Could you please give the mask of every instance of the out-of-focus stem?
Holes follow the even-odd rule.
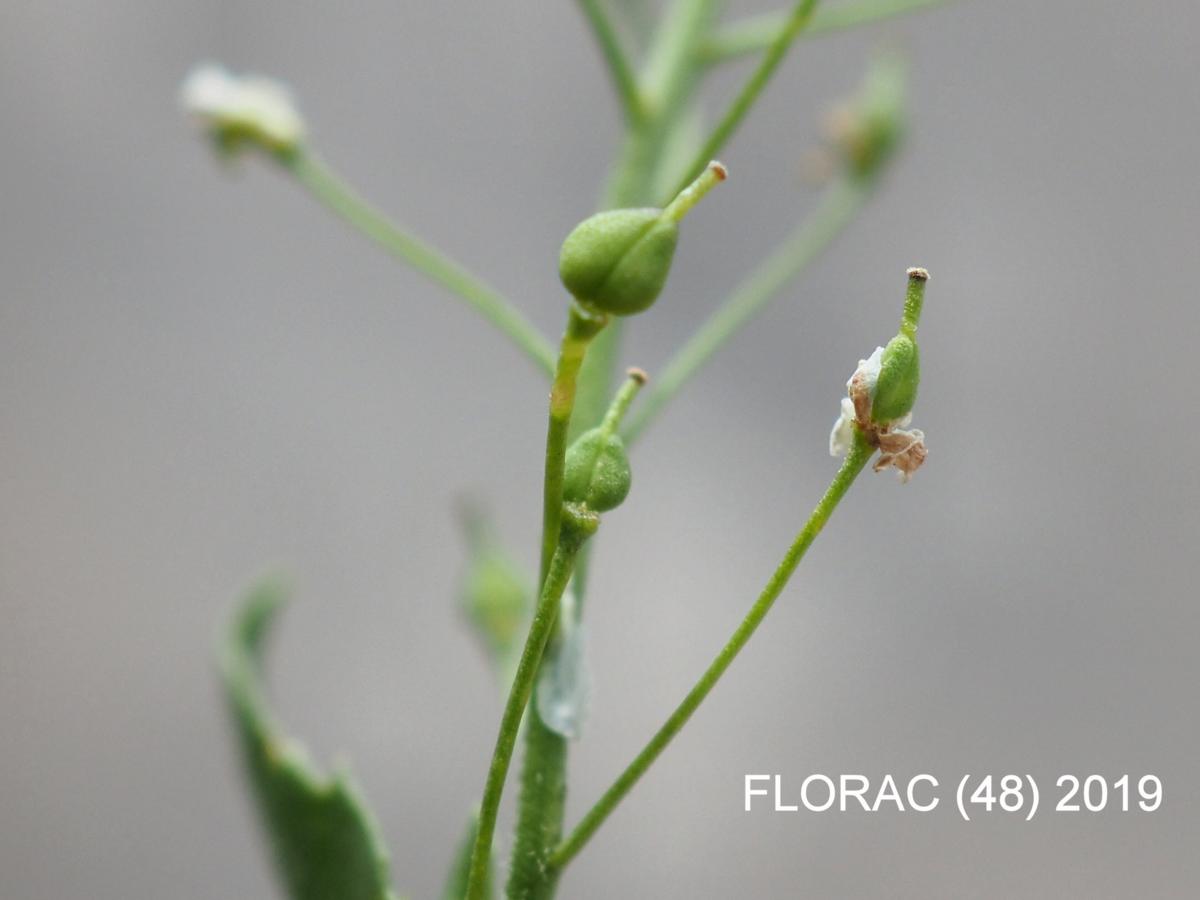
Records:
[[[328,166],[312,155],[302,153],[288,158],[285,163],[287,169],[318,200],[358,231],[382,246],[386,250],[463,299],[508,336],[535,364],[549,375],[554,371],[555,357],[552,345],[507,299],[440,251],[403,229],[364,199]]]

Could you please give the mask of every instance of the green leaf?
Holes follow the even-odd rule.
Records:
[[[455,854],[442,894],[443,900],[462,900],[467,891],[471,858],[479,824],[478,810],[474,810],[468,822],[466,830]],[[494,861],[489,857],[487,875],[484,887],[484,900],[493,900],[495,893]]]
[[[303,748],[283,733],[267,709],[262,684],[262,655],[264,640],[274,618],[287,597],[281,584],[273,582],[256,586],[238,610],[221,649],[221,672],[227,699],[241,743],[246,770],[281,878],[293,900],[396,900],[388,885],[388,860],[376,826],[348,772],[339,770],[327,778],[313,765]]]

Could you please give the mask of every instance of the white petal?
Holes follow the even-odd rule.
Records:
[[[275,149],[294,148],[304,138],[305,126],[288,88],[280,82],[257,75],[235,76],[219,65],[203,64],[195,68],[186,78],[181,88],[181,103],[188,112],[200,118],[205,125],[217,130],[228,129],[242,131]]]
[[[205,118],[213,118],[228,109],[236,93],[236,84],[233,78],[224,68],[214,64],[203,64],[194,68],[185,79],[180,90],[180,103],[187,112]]]
[[[836,457],[845,456],[850,450],[852,445],[854,432],[855,412],[853,403],[849,397],[842,398],[840,416],[834,424],[830,434],[829,445],[830,454]]]
[[[848,391],[855,376],[861,375],[864,383],[870,393],[874,391],[882,366],[883,347],[878,346],[866,360],[860,360],[855,372],[847,383]]]

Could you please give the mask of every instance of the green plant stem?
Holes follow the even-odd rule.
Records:
[[[602,203],[602,209],[653,204],[654,184],[660,180],[664,146],[669,143],[699,79],[698,46],[708,36],[720,5],[718,0],[673,0],[658,27],[641,83],[646,105],[646,118],[629,128]],[[562,835],[565,810],[567,740],[543,724],[534,702],[526,719],[517,824],[507,887],[508,896],[520,900],[551,900],[557,887],[557,875],[545,866],[545,859]],[[577,403],[568,433],[568,440],[599,423],[606,410],[619,358],[621,324],[618,319],[602,331],[592,343],[578,379]],[[586,586],[587,546],[579,554],[574,587],[581,599]]]
[[[317,157],[301,153],[287,159],[284,164],[297,180],[317,199],[354,228],[379,244],[386,250],[464,300],[507,335],[537,366],[549,375],[554,373],[555,357],[551,343],[502,295],[467,271],[457,263],[422,240],[404,230],[360,196],[338,175]]]
[[[572,574],[579,544],[576,540],[560,542],[551,560],[531,625],[504,711],[486,780],[471,859],[466,900],[481,900],[485,895],[490,854],[496,820],[505,781],[523,715],[531,695],[538,668],[557,617],[560,601]]]
[[[541,719],[535,702],[530,705],[525,724],[518,810],[506,896],[515,900],[546,900],[554,896],[557,876],[545,867],[544,860],[561,838],[565,813],[567,766],[567,740],[547,726]]]
[[[845,228],[855,217],[871,194],[875,181],[842,177],[827,188],[816,210],[765,260],[743,281],[698,330],[674,355],[648,388],[643,402],[632,418],[624,436],[627,442],[632,442],[712,356],[750,321],[776,295],[805,269]]]
[[[873,449],[857,430],[854,444],[826,492],[788,550],[756,601],[729,640],[684,699],[641,751],[548,859],[550,869],[558,873],[575,857],[595,832],[684,726],[755,632],[788,582],[806,552],[873,453]]]
[[[718,29],[700,49],[704,63],[722,62],[760,51],[769,47],[784,23],[786,12],[778,11],[748,17]],[[852,0],[845,3],[822,7],[814,16],[804,34],[809,37],[847,29],[900,15],[947,4],[951,0]]]
[[[569,432],[577,393],[577,378],[590,343],[608,323],[608,316],[597,316],[585,311],[574,302],[570,308],[567,327],[563,337],[550,395],[549,414],[544,467],[542,538],[539,583],[547,578],[551,560],[560,541],[565,461]]]
[[[626,120],[633,124],[641,122],[646,116],[645,107],[634,70],[621,46],[620,41],[612,22],[600,0],[577,0],[593,31],[612,78]]]
[[[542,545],[539,583],[545,586],[553,576],[553,563],[563,551],[562,511],[565,459],[576,403],[578,377],[590,345],[604,332],[608,319],[593,316],[573,302],[562,342],[551,392],[544,468]],[[542,723],[535,704],[531,707],[525,730],[526,751],[522,771],[512,878],[522,871],[516,860],[526,858],[526,844],[548,846],[560,837],[565,800],[565,741]],[[480,841],[476,854],[490,854],[491,837],[489,833],[486,846]],[[536,682],[537,667],[530,676],[530,695]],[[572,570],[578,553],[577,549],[572,555]],[[546,637],[548,643],[553,635],[552,626]]]
[[[668,7],[657,30],[641,82],[648,115],[639,125],[628,129],[602,203],[603,208],[654,205],[653,187],[661,178],[660,167],[663,162],[663,149],[669,143],[699,82],[700,68],[696,58],[696,49],[708,36],[714,24],[720,4],[717,0],[675,0]],[[670,173],[669,183],[679,177],[679,173]],[[669,202],[679,191],[674,191],[663,202]],[[601,409],[607,398],[606,394],[600,401]]]
[[[684,174],[678,187],[670,196],[676,195],[686,187],[720,151],[748,113],[785,57],[793,42],[810,22],[818,0],[799,0],[785,20],[773,39],[756,68],[714,129],[689,168]]]

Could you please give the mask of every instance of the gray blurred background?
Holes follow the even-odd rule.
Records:
[[[589,620],[595,698],[585,737],[572,754],[570,820],[587,807],[673,706],[733,628],[835,469],[825,439],[853,364],[894,331],[908,264],[933,271],[922,336],[925,376],[917,416],[932,453],[912,485],[866,476],[850,495],[764,627],[698,716],[565,876],[563,897],[1193,897],[1199,872],[1195,702],[1197,471],[1195,261],[1200,222],[1200,90],[1193,2],[973,2],[861,32],[802,42],[724,156],[734,176],[690,222],[665,298],[630,329],[625,360],[653,371],[758,258],[815,202],[797,172],[829,101],[854,89],[873,47],[897,38],[913,56],[913,138],[869,212],[688,388],[635,453],[636,488],[598,542]],[[274,891],[228,737],[210,650],[238,592],[269,568],[291,572],[299,591],[274,643],[273,678],[280,716],[324,760],[349,756],[384,827],[401,893],[432,897],[481,783],[498,716],[498,693],[453,604],[464,556],[452,502],[472,490],[489,501],[515,554],[534,562],[546,386],[528,364],[467,309],[335,222],[281,174],[255,163],[224,173],[176,110],[176,84],[197,59],[276,74],[294,85],[321,152],[381,205],[507,291],[549,335],[561,328],[565,305],[553,265],[559,240],[594,204],[619,133],[616,109],[590,37],[573,3],[2,2],[0,20],[0,898],[268,898]],[[985,772],[1031,772],[1048,792],[1058,774],[1160,775],[1167,795],[1160,811],[959,820],[955,814],[744,814],[743,774],[933,773],[944,781]],[[713,80],[710,110],[737,86],[744,65]]]

